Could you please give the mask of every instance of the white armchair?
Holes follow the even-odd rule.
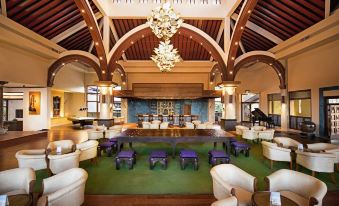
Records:
[[[71,140],[60,140],[58,141],[54,141],[49,143],[47,147],[48,150],[56,150],[57,147],[61,147],[63,149],[72,150],[70,149],[75,149],[75,145],[73,141]]]
[[[312,171],[312,176],[315,176],[315,172],[331,173],[332,182],[336,182],[335,178],[334,167],[335,162],[336,158],[336,155],[331,153],[319,153],[305,152],[297,150],[296,151],[297,156],[296,158],[296,162],[297,166],[300,165]]]
[[[245,126],[240,125],[236,125],[238,126],[235,126],[236,130],[236,134],[239,135],[243,135],[243,131],[245,130],[249,130],[249,128]]]
[[[159,129],[160,125],[158,124],[150,124],[150,128],[148,129]]]
[[[56,175],[43,180],[43,194],[39,199],[37,205],[40,206],[61,206],[66,205],[79,206],[83,204],[84,200],[85,184],[87,180],[88,176],[87,172],[83,169],[79,168],[74,168],[69,170],[68,170]]]
[[[220,200],[213,202],[211,206],[238,206],[238,201],[236,197],[234,196],[230,196],[232,197],[229,197],[225,199]]]
[[[102,131],[93,130],[89,130],[87,133],[88,135],[88,139],[91,140],[98,140],[103,138],[104,136],[104,132]]]
[[[194,124],[190,122],[185,122],[185,125],[187,129],[194,129]]]
[[[123,128],[123,125],[113,125],[115,126],[109,127],[109,130],[117,130],[121,132]]]
[[[160,129],[167,129],[168,128],[169,122],[162,122],[160,125]]]
[[[307,148],[313,151],[318,152],[324,151],[324,152],[328,153],[332,153],[336,155],[336,159],[335,162],[337,171],[339,171],[339,146],[337,145],[326,143],[315,143],[313,144],[307,144]]]
[[[262,141],[263,155],[266,158],[270,160],[270,167],[272,170],[273,164],[273,162],[276,161],[290,162],[290,169],[294,168],[293,167],[293,162],[291,156],[291,150],[286,148],[280,147],[275,143],[268,142],[266,141]]]
[[[109,139],[114,138],[122,132],[119,130],[106,130],[105,133],[105,138]]]
[[[286,137],[274,137],[273,140],[273,142],[277,143],[277,145],[281,147],[288,148],[293,147],[298,148],[298,145],[302,144],[301,143],[293,139]]]
[[[210,172],[213,180],[213,191],[214,195],[217,200],[221,200],[230,197],[233,195],[237,197],[239,205],[251,205],[251,199],[252,195],[256,190],[256,178],[250,175],[244,171],[237,167],[231,164],[221,164],[212,168]]]
[[[255,125],[256,126],[252,126],[251,129],[251,130],[258,131],[262,131],[266,130],[266,127],[265,126],[261,126]]]
[[[0,195],[5,194],[9,196],[13,195],[24,194],[30,194],[33,192],[33,188],[35,183],[36,177],[34,170],[31,168],[16,168],[14,169],[6,170],[0,172]]]
[[[152,123],[148,122],[142,122],[142,128],[145,129],[150,129],[150,124]]]
[[[49,167],[51,171],[53,174],[57,174],[64,171],[68,170],[72,168],[78,168],[79,166],[80,156],[80,152],[79,150],[75,150],[77,151],[68,154],[58,155],[48,155],[49,163]]]
[[[316,178],[313,177],[306,174],[291,170],[282,169],[273,173],[265,178],[268,186],[268,190],[272,192],[280,192],[284,196],[292,200],[301,206],[311,206],[315,205],[320,206],[322,205],[322,201],[327,192],[327,188],[326,184]]]
[[[159,124],[160,126],[161,122],[160,120],[154,120],[153,119],[152,124]]]
[[[258,138],[261,140],[272,141],[274,137],[274,132],[276,131],[272,129],[268,129],[270,130],[258,131]]]
[[[258,140],[258,132],[257,132],[253,130],[243,130],[242,133],[242,138],[248,140],[253,140],[251,141]]]
[[[22,150],[18,151],[15,155],[16,159],[17,159],[19,168],[26,168],[26,167],[34,169],[35,171],[38,170],[45,169],[47,168],[46,157],[46,150],[44,149],[37,149],[35,150]]]
[[[195,125],[201,124],[201,121],[199,120],[194,120],[191,122]]]
[[[93,160],[96,159],[97,155],[97,149],[99,142],[95,140],[90,140],[83,142],[76,145],[77,150],[81,151],[80,152],[79,162],[80,161],[89,160],[89,159]]]
[[[196,129],[206,129],[206,124],[198,124],[196,127]]]

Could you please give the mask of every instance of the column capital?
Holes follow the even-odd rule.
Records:
[[[238,87],[236,86],[240,85],[241,82],[239,81],[222,81],[222,82],[218,84],[218,86],[223,87]]]
[[[118,84],[112,81],[96,81],[95,84],[100,87],[114,87],[118,86]]]

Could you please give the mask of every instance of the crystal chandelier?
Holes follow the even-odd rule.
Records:
[[[152,30],[155,35],[160,39],[168,40],[169,39],[175,34],[180,27],[183,22],[183,21],[177,13],[175,13],[169,2],[167,2],[162,5],[152,10],[151,16],[147,18],[147,23]]]
[[[169,72],[174,66],[174,64],[181,61],[181,58],[179,54],[178,53],[177,49],[174,49],[174,47],[170,42],[168,39],[167,41],[163,42],[161,41],[158,48],[155,48],[154,51],[156,55],[152,55],[151,59],[156,63],[159,68],[161,72]]]

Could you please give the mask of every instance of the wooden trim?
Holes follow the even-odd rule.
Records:
[[[310,197],[309,202],[309,206],[314,206],[318,204],[319,203],[317,199],[314,197]]]
[[[96,62],[89,58],[85,56],[76,54],[71,54],[73,55],[67,55],[58,59],[49,67],[48,72],[47,85],[48,87],[52,87],[54,82],[54,79],[56,74],[65,64],[75,62],[79,62],[90,65],[95,71],[99,79],[99,81],[103,80],[104,76],[102,74],[100,67]]]
[[[29,194],[33,194],[34,190],[34,185],[35,187],[36,180],[31,180],[29,184]]]
[[[255,176],[253,184],[254,192],[258,191],[257,184],[257,179]]]
[[[234,70],[235,58],[236,58],[239,45],[242,35],[245,29],[246,24],[252,13],[258,1],[259,0],[249,0],[244,3],[242,10],[234,28],[230,44],[230,49],[228,53],[227,65],[227,69],[222,78],[223,81],[233,81],[236,73]]]
[[[93,40],[95,43],[94,45],[99,58],[100,64],[101,72],[100,76],[98,73],[99,78],[101,75],[102,77],[103,78],[98,80],[102,80],[111,81],[111,73],[108,68],[106,54],[102,38],[101,37],[100,29],[98,27],[96,19],[94,17],[93,12],[89,4],[86,0],[74,0],[78,8],[86,23],[89,28],[89,31]]]
[[[7,11],[6,4],[6,0],[1,0],[1,14],[6,17],[7,17]]]
[[[259,55],[255,55],[249,56],[239,61],[234,67],[233,75],[233,79],[232,80],[234,79],[240,69],[247,64],[253,62],[260,62],[268,64],[268,65],[274,69],[278,76],[280,83],[280,89],[286,89],[286,85],[285,76],[286,75],[284,66],[277,60],[272,57],[266,55],[258,54]]]
[[[270,181],[268,177],[265,177],[264,180],[266,184],[266,188],[264,188],[268,191],[270,191]]]
[[[201,42],[203,44],[201,45],[206,51],[210,53],[213,58],[217,61],[220,69],[225,75],[226,73],[226,65],[221,54],[218,51],[211,43],[200,34],[194,31],[187,28],[182,27],[178,29],[178,34],[188,38],[189,39],[191,39],[199,44],[199,46]],[[120,58],[125,52],[129,48],[135,44],[138,40],[154,35],[152,31],[149,27],[147,27],[136,32],[124,40],[124,42],[117,47],[112,56],[110,60],[108,65],[109,73],[113,72],[112,71],[112,68],[115,68],[115,66]]]

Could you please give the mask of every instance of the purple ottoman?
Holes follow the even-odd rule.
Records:
[[[239,151],[240,152],[244,152],[246,157],[250,156],[249,155],[250,145],[243,142],[234,142],[230,144],[232,145],[231,146],[234,152],[234,155],[237,156],[238,156]]]
[[[154,150],[156,151],[152,151],[149,158],[150,167],[151,171],[155,166],[156,163],[158,162],[162,165],[163,169],[167,169],[167,166],[168,160],[166,151],[160,150]]]
[[[101,155],[103,149],[107,154],[107,156],[110,156],[108,157],[112,156],[112,151],[113,147],[116,147],[113,145],[117,145],[114,142],[106,141],[99,143],[98,148],[98,156],[102,156]]]
[[[192,150],[181,150],[180,153],[180,165],[182,170],[184,170],[187,164],[187,163],[192,162],[194,165],[194,169],[197,170],[198,170],[199,167],[198,162],[198,156],[196,152]]]
[[[223,150],[212,150],[208,152],[209,160],[209,164],[213,164],[211,165],[214,166],[218,164],[228,164],[230,161],[230,156],[226,154]]]
[[[116,169],[119,170],[122,162],[126,162],[128,166],[129,169],[133,169],[134,164],[136,164],[136,155],[135,151],[129,150],[127,151],[122,151],[118,153],[115,159],[116,165]]]

